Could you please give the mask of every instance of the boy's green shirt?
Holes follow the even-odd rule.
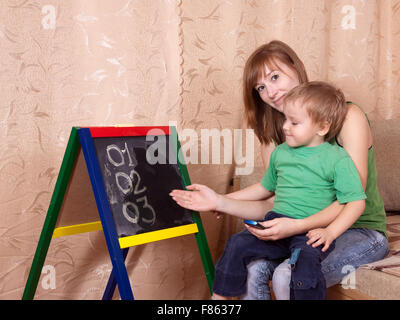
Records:
[[[367,198],[362,187],[359,175],[352,160],[346,151],[338,146],[326,142],[316,147],[291,147],[284,143],[276,147],[271,155],[269,166],[261,182],[262,186],[267,190],[275,192],[275,197],[273,211],[295,218],[304,218],[316,213],[328,206],[336,200],[340,203],[346,203]]]

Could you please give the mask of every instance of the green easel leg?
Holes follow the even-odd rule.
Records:
[[[69,140],[66,149],[60,170],[55,187],[47,213],[43,228],[41,233],[32,264],[26,284],[22,298],[24,300],[29,300],[33,299],[35,294],[43,266],[51,240],[55,227],[59,213],[70,178],[79,149],[80,146],[76,128],[72,128]]]
[[[208,284],[211,295],[213,292],[214,270],[214,266],[211,255],[202,223],[202,222],[198,213],[194,213],[192,214],[194,222],[198,225],[199,232],[195,234],[197,244],[200,254]]]

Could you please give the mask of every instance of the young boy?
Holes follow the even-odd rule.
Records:
[[[350,157],[344,149],[327,143],[340,131],[347,112],[347,106],[342,92],[327,83],[319,82],[308,82],[293,89],[286,95],[283,111],[286,118],[283,127],[287,141],[276,147],[271,155],[269,166],[257,190],[259,199],[275,196],[273,210],[267,213],[264,220],[271,220],[278,217],[301,219],[320,211],[336,200],[346,204],[341,214],[361,215],[365,206],[365,196],[358,173]],[[315,247],[305,244],[308,240],[306,233],[275,241],[262,241],[246,230],[233,236],[228,240],[223,255],[217,263],[213,289],[215,298],[242,296],[246,291],[247,266],[251,261],[262,258],[275,259],[289,258],[292,268],[290,290],[291,299],[325,299],[326,284],[320,268],[320,263],[334,247],[334,240],[338,235],[333,235],[329,227],[319,230],[322,245]],[[247,219],[258,219],[263,209],[263,201],[244,201],[227,198],[202,185],[187,186],[191,191],[174,190],[170,194],[178,204],[189,209],[201,211],[215,210]]]

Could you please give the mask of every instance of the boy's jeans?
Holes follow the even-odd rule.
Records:
[[[214,292],[220,295],[227,296],[238,296],[246,293],[247,266],[252,260],[261,258],[276,259],[280,259],[292,256],[291,259],[291,266],[292,270],[290,288],[290,295],[292,299],[324,299],[326,291],[325,280],[321,271],[321,262],[334,247],[334,242],[327,252],[321,252],[321,247],[315,248],[306,244],[307,238],[305,234],[297,235],[288,238],[275,241],[263,241],[258,239],[246,230],[232,236],[228,241],[223,255],[216,265],[216,274],[214,282]],[[267,221],[284,216],[273,212],[269,212],[266,217]]]
[[[327,288],[341,282],[343,277],[353,270],[364,264],[383,259],[387,253],[388,249],[388,242],[386,237],[380,232],[373,230],[361,228],[349,229],[336,239],[335,248],[321,263],[321,270],[324,275]],[[287,260],[283,261],[276,269],[277,261],[270,261],[263,259],[254,261],[248,266],[247,293],[241,298],[253,300],[266,300],[270,299],[269,281],[272,279],[273,283],[274,292],[277,299],[289,299],[290,295],[290,290],[289,286],[291,277],[291,270]]]

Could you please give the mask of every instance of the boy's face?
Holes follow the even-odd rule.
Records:
[[[324,133],[322,129],[321,124],[313,122],[306,109],[306,108],[301,105],[301,101],[297,100],[293,102],[285,103],[283,107],[283,112],[286,118],[284,123],[283,128],[286,138],[286,142],[289,146],[293,147],[297,147],[302,146],[311,147],[319,145],[324,142]]]

